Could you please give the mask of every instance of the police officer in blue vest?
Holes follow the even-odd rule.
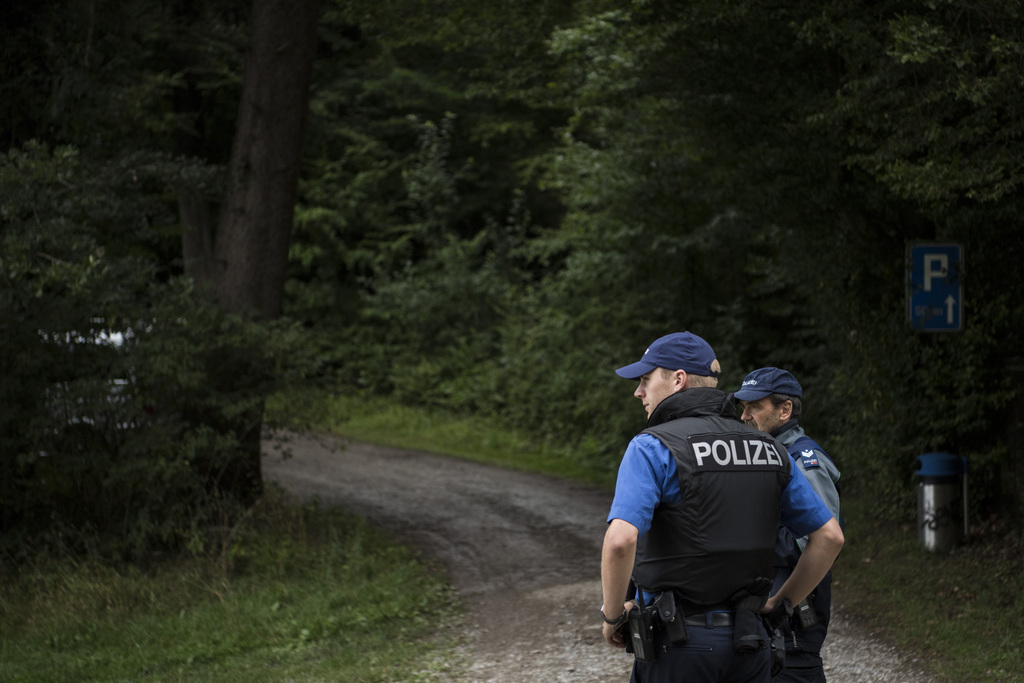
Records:
[[[832,460],[819,445],[808,437],[798,422],[802,412],[802,387],[790,372],[774,367],[764,367],[749,373],[734,396],[742,409],[741,419],[747,424],[778,439],[786,448],[795,465],[802,471],[816,492],[840,522],[840,472]],[[820,653],[830,620],[831,576],[829,572],[804,602],[797,605],[794,615],[782,627],[786,645],[786,669],[773,679],[773,683],[827,683]],[[773,590],[780,588],[793,570],[805,545],[805,539],[796,537],[781,525],[775,550]]]
[[[829,571],[844,542],[839,524],[776,439],[739,421],[734,400],[717,388],[720,365],[707,341],[689,332],[668,334],[652,343],[639,361],[616,370],[618,376],[640,381],[635,393],[648,415],[647,428],[630,441],[620,465],[602,551],[603,634],[607,644],[632,651],[635,657],[631,680],[636,683],[698,683],[703,682],[770,683],[772,655],[760,614],[777,613],[776,605],[799,604]],[[791,575],[771,597],[772,559],[780,520],[797,537],[807,537],[807,542]]]

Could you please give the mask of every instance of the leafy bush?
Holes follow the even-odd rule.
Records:
[[[172,548],[202,549],[212,541],[207,532],[238,516],[258,489],[258,467],[245,448],[246,440],[259,437],[262,395],[306,358],[292,349],[297,330],[284,321],[270,328],[225,315],[194,292],[188,279],[162,269],[176,246],[159,180],[122,164],[86,164],[75,151],[30,145],[0,158],[0,254],[0,295],[5,316],[0,322],[0,406],[0,525],[4,553],[31,553],[34,546],[139,560]]]

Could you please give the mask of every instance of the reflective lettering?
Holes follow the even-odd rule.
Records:
[[[772,442],[756,438],[731,438],[715,439],[710,440],[691,440],[691,446],[697,468],[724,469],[747,468],[766,469],[781,466],[783,462],[779,449]]]
[[[711,454],[711,445],[706,442],[695,442],[693,445],[695,455],[697,459],[697,466],[702,468],[704,458]]]
[[[736,442],[734,440],[730,443],[732,459],[733,464],[740,465],[746,465],[750,463],[742,459],[738,451]]]
[[[715,460],[719,465],[728,465],[731,459],[731,454],[728,443],[722,440],[716,440],[712,446],[712,453]],[[724,453],[720,457],[719,453],[724,449]]]
[[[762,455],[762,451],[764,450],[764,442],[760,441],[752,441],[755,447],[755,452],[751,461],[751,464],[758,465],[764,465],[768,463],[765,460]]]

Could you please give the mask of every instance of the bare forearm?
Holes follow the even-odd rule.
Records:
[[[616,519],[609,524],[602,551],[602,562],[601,569],[604,606],[606,616],[613,619],[621,614],[622,606],[626,600],[628,587],[635,557],[637,533],[636,528],[624,521]]]
[[[632,559],[627,560],[623,558],[611,556],[604,554],[602,560],[602,585],[603,611],[606,617],[613,619],[617,618],[623,610],[627,597],[627,593],[632,567]]]
[[[635,556],[638,531],[633,525],[614,518],[607,529],[603,545],[601,570],[603,599],[602,612],[607,620],[616,620],[623,612]],[[608,644],[617,647],[624,647],[620,635],[616,633],[612,624],[604,623],[603,634]]]

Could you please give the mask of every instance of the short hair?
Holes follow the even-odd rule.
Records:
[[[802,413],[802,405],[800,397],[785,394],[775,393],[768,396],[773,406],[778,407],[788,401],[792,403],[792,419],[799,419]]]
[[[716,388],[718,384],[718,378],[714,377],[690,374],[688,372],[689,384],[690,388]]]
[[[718,378],[709,376],[698,375],[691,373],[687,373],[689,388],[716,388],[718,384]],[[666,378],[677,371],[666,368],[659,368]],[[713,364],[712,369],[715,370],[717,363],[716,359]]]

